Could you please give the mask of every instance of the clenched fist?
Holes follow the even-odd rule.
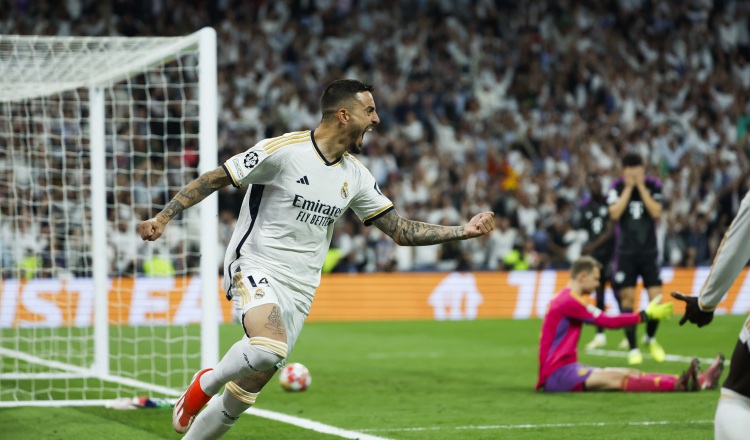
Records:
[[[138,231],[143,241],[154,241],[160,237],[163,233],[166,226],[166,224],[155,218],[151,218],[142,222],[138,225]]]
[[[484,212],[479,214],[478,214],[471,219],[469,223],[464,226],[464,231],[468,239],[486,234],[492,231],[495,227],[494,212]]]

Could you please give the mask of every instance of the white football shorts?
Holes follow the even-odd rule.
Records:
[[[750,399],[731,390],[722,387],[720,397],[715,416],[715,440],[740,440],[747,439],[748,432],[750,431]]]
[[[303,308],[298,305],[294,298],[305,297],[294,290],[286,283],[280,282],[278,278],[273,277],[263,270],[244,265],[240,265],[240,271],[235,270],[238,263],[234,263],[233,273],[230,290],[235,317],[244,327],[243,320],[245,313],[252,308],[267,304],[277,304],[280,308],[287,335],[288,354],[290,354],[300,334],[307,315]],[[286,363],[286,359],[280,362],[277,366],[280,370]],[[248,338],[246,332],[244,337]]]

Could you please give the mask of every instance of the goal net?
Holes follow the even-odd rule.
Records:
[[[177,397],[200,366],[215,364],[218,358],[218,308],[217,203],[215,195],[171,222],[164,236],[156,242],[141,242],[136,230],[137,222],[155,215],[182,187],[202,173],[216,167],[216,32],[207,28],[186,37],[165,38],[0,36],[0,346],[0,405],[92,404],[107,399],[138,396]]]

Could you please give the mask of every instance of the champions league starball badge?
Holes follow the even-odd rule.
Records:
[[[252,168],[256,165],[257,165],[259,161],[258,158],[258,154],[254,152],[247,153],[244,159],[244,166],[247,168]]]

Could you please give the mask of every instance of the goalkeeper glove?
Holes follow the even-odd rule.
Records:
[[[711,323],[714,315],[714,311],[705,311],[701,310],[697,297],[687,296],[679,292],[672,292],[672,297],[684,301],[686,305],[685,313],[679,323],[681,326],[688,321],[700,327],[702,327]]]
[[[652,320],[666,320],[671,318],[673,305],[672,302],[660,304],[661,298],[661,294],[651,301],[645,310],[640,312],[642,322],[646,322]]]

